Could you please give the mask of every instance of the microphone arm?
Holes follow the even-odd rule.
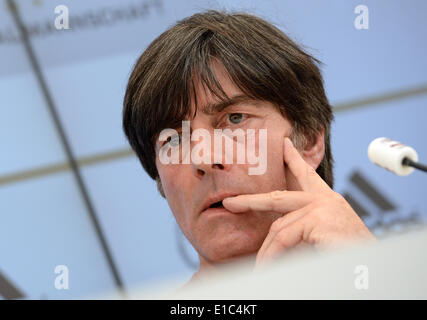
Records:
[[[413,161],[410,159],[405,157],[402,161],[402,165],[407,166],[409,166],[418,169],[422,171],[427,172],[427,166]]]

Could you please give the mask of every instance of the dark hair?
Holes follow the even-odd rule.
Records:
[[[198,80],[220,99],[228,98],[219,84],[212,68],[212,59],[216,59],[223,64],[231,79],[240,90],[252,99],[270,101],[290,120],[294,128],[292,138],[298,147],[312,142],[316,135],[324,130],[325,148],[325,156],[316,170],[329,186],[333,188],[333,160],[330,143],[330,126],[333,119],[332,109],[325,94],[322,77],[318,67],[319,61],[305,52],[279,29],[259,17],[244,13],[232,13],[211,10],[188,17],[178,22],[153,41],[136,62],[128,83],[124,99],[123,120],[124,131],[133,149],[150,177],[159,181],[155,160],[155,143],[161,129],[179,127],[184,119],[189,116],[191,100],[197,105],[195,85]]]

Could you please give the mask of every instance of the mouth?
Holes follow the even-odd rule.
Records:
[[[210,215],[213,214],[217,214],[232,213],[223,207],[222,202],[223,201],[219,201],[214,203],[202,211],[202,214],[206,214]]]
[[[222,200],[217,202],[216,202],[209,206],[208,208],[224,208],[223,203],[222,205]]]
[[[219,195],[213,196],[207,199],[204,204],[203,209],[200,213],[207,212],[218,212],[222,211],[225,212],[229,212],[229,211],[225,209],[222,202],[223,200],[224,199],[228,197],[238,195],[236,194],[221,194]]]

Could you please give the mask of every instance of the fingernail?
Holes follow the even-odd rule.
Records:
[[[293,145],[291,140],[287,137],[285,137],[285,142],[286,146],[292,146]]]
[[[235,197],[226,197],[228,198],[224,198],[223,201],[223,202],[226,201],[233,201],[231,200]]]

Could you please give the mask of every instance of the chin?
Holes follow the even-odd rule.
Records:
[[[262,240],[256,242],[255,238],[241,237],[238,239],[233,239],[233,237],[227,237],[225,240],[224,238],[218,239],[211,239],[208,245],[200,248],[201,254],[208,262],[213,263],[222,263],[229,262],[243,258],[252,256],[256,255],[262,243]]]

